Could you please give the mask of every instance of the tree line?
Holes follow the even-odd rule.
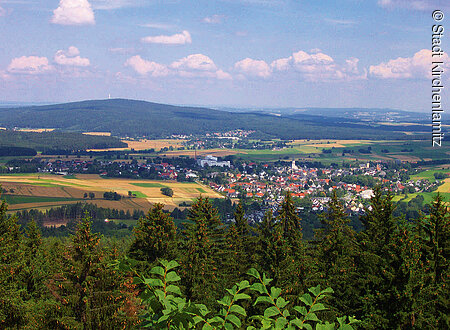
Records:
[[[161,204],[154,205],[145,216],[139,219],[130,241],[107,240],[92,231],[92,224],[88,216],[82,217],[72,235],[67,239],[42,238],[39,229],[32,220],[23,231],[14,216],[6,216],[7,204],[2,202],[0,209],[0,328],[88,329],[132,329],[146,325],[155,328],[178,328],[233,329],[237,328],[262,329],[308,328],[325,329],[344,328],[379,329],[449,329],[449,275],[450,215],[439,193],[429,207],[431,213],[408,221],[394,215],[395,207],[391,195],[377,187],[362,219],[363,230],[357,233],[351,227],[343,206],[335,194],[331,199],[326,212],[321,215],[322,227],[315,232],[314,240],[303,240],[302,222],[297,213],[292,197],[287,192],[276,217],[269,210],[258,227],[249,227],[242,204],[237,205],[232,225],[225,226],[209,199],[198,198],[190,209],[182,231],[177,231],[172,217],[164,211]]]

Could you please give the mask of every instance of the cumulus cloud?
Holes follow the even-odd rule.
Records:
[[[90,4],[87,0],[60,0],[59,7],[53,11],[53,16],[51,22],[55,24],[68,25],[90,25],[95,24],[95,20],[94,13]]]
[[[274,72],[295,72],[306,80],[311,81],[349,80],[366,78],[366,73],[358,70],[358,58],[351,58],[346,60],[344,64],[337,64],[333,58],[317,49],[316,49],[311,54],[304,51],[299,51],[286,58],[282,58],[275,60],[270,64]]]
[[[168,44],[176,45],[179,44],[188,44],[192,43],[191,34],[186,30],[181,33],[168,36],[167,35],[151,36],[145,37],[141,39],[142,42],[147,43]]]
[[[67,51],[63,50],[58,50],[54,56],[54,60],[58,65],[73,66],[86,67],[90,65],[90,62],[88,58],[83,58],[79,56],[80,52],[79,51],[76,47],[72,46],[70,46]]]
[[[46,57],[28,56],[23,56],[16,58],[12,59],[7,69],[8,73],[27,74],[40,74],[49,72],[53,70],[53,67],[49,63],[48,59]]]
[[[423,49],[414,54],[413,57],[405,58],[399,57],[376,65],[370,66],[369,71],[370,76],[383,79],[396,79],[419,78],[431,78],[432,53],[431,50]],[[448,54],[444,54],[440,59],[443,63],[450,63]],[[445,67],[449,67],[449,64],[445,65]]]
[[[401,8],[424,11],[436,9],[443,9],[450,8],[450,3],[446,0],[378,0],[378,5],[384,8],[392,9],[397,8]]]
[[[149,74],[153,77],[162,77],[170,75],[174,76],[178,76],[186,78],[210,78],[222,80],[231,80],[232,76],[228,73],[220,69],[218,69],[214,62],[207,56],[202,54],[193,54],[173,62],[169,66],[162,64],[142,59],[141,56],[137,55],[130,58],[125,62],[125,66],[131,67],[134,70],[141,75],[147,75]]]
[[[203,22],[211,24],[217,24],[221,23],[224,17],[223,15],[216,15],[218,14],[210,16],[209,17],[205,17],[203,20]]]
[[[235,63],[234,68],[243,75],[248,77],[252,77],[267,78],[271,75],[271,69],[269,65],[265,61],[261,60],[255,60],[250,58],[247,58]]]
[[[140,55],[135,55],[127,60],[124,65],[132,68],[141,75],[146,75],[150,74],[153,77],[160,77],[169,75],[169,70],[165,65],[150,61],[143,59]]]
[[[215,70],[216,66],[212,60],[208,56],[201,54],[193,54],[188,56],[174,62],[171,65],[172,68],[183,70],[197,70],[208,71]]]

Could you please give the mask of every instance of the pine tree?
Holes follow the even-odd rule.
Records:
[[[312,271],[312,264],[310,259],[306,254],[306,249],[303,240],[302,229],[300,224],[301,220],[298,216],[290,192],[287,191],[284,199],[279,208],[279,213],[277,218],[278,222],[275,227],[275,239],[278,258],[282,257],[278,267],[275,271],[275,284],[285,289],[287,296],[294,301],[307,288]]]
[[[217,289],[221,280],[219,273],[218,268],[223,262],[221,256],[225,243],[222,225],[216,209],[214,209],[208,199],[200,197],[192,206],[189,212],[188,219],[191,223],[185,225],[186,229],[184,233],[186,239],[184,249],[184,254],[181,258],[182,270],[182,284],[184,287],[187,298],[196,301],[202,301],[213,302],[217,297],[218,293]]]
[[[128,318],[123,313],[126,302],[130,299],[131,295],[124,287],[125,278],[107,265],[111,260],[105,256],[100,245],[100,235],[92,232],[91,227],[92,223],[87,214],[80,222],[63,259],[62,272],[54,275],[48,286],[59,304],[56,308],[59,312],[55,317],[46,319],[48,328],[73,328],[77,329],[112,328],[128,328],[133,322],[133,318]]]
[[[331,303],[338,313],[342,315],[350,315],[354,313],[354,306],[353,302],[357,300],[357,296],[358,292],[354,289],[357,273],[355,262],[355,258],[358,249],[356,239],[356,233],[349,225],[350,220],[345,212],[344,208],[334,192],[327,206],[327,211],[320,215],[321,222],[323,227],[316,232],[315,241],[317,248],[317,260],[319,268],[320,280],[321,284],[327,287],[338,288],[331,299]]]
[[[176,227],[171,217],[166,213],[163,210],[164,205],[157,203],[149,211],[145,218],[140,218],[137,225],[134,229],[134,238],[129,251],[130,257],[147,262],[149,270],[154,265],[157,260],[161,258],[169,260],[173,259],[176,254]]]
[[[224,250],[225,254],[223,257],[225,261],[222,265],[222,271],[225,275],[226,287],[230,287],[236,283],[253,265],[255,259],[254,250],[254,242],[251,236],[251,230],[245,217],[245,213],[242,204],[239,203],[234,214],[235,222],[229,226],[226,236],[226,246]]]
[[[24,293],[22,279],[21,275],[25,266],[24,259],[23,236],[20,230],[20,225],[17,223],[18,219],[14,216],[8,216],[6,212],[8,208],[6,202],[2,200],[0,206],[0,328],[19,328],[26,323],[24,304],[22,297]]]
[[[450,215],[441,195],[438,193],[431,204],[430,213],[429,217],[420,219],[417,224],[419,245],[421,255],[420,260],[420,267],[417,268],[417,280],[415,287],[415,293],[417,296],[415,307],[414,323],[416,327],[421,328],[439,329],[450,328],[450,294],[449,279],[450,275],[449,268],[450,246]]]
[[[378,328],[389,329],[401,327],[405,322],[405,317],[409,305],[409,298],[406,294],[411,273],[406,266],[409,258],[405,258],[404,251],[407,249],[401,235],[400,219],[393,217],[395,207],[392,201],[393,196],[390,192],[384,197],[380,188],[376,187],[370,202],[370,207],[366,208],[365,214],[361,219],[365,228],[360,235],[360,241],[361,253],[357,259],[359,277],[360,305],[354,312],[361,313],[359,317],[365,321],[365,326],[371,328]]]

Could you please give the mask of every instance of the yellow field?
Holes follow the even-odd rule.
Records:
[[[111,133],[109,132],[83,132],[82,134],[86,135],[99,136],[111,136]]]
[[[84,193],[94,192],[96,197],[93,201],[86,200],[100,206],[121,209],[148,209],[154,203],[164,203],[168,209],[172,209],[184,201],[188,202],[201,196],[212,198],[222,198],[222,196],[208,187],[197,183],[180,183],[172,181],[138,180],[114,178],[108,179],[103,178],[98,175],[78,175],[73,179],[66,178],[59,176],[48,174],[30,174],[19,176],[0,176],[0,183],[6,191],[13,189],[13,194],[23,196],[58,197],[83,199]],[[55,202],[45,202],[41,203],[14,204],[10,206],[10,210],[14,209],[27,208],[44,207]],[[120,201],[109,201],[102,199],[103,192],[113,191],[125,197]],[[173,191],[173,197],[168,197],[162,194],[160,190],[163,187],[170,187]],[[137,195],[137,198],[128,198],[128,191],[131,191]],[[67,204],[67,202],[56,202],[56,204]]]
[[[158,151],[166,146],[168,148],[172,146],[175,149],[184,146],[181,144],[185,141],[181,139],[167,139],[149,140],[145,139],[136,141],[132,140],[126,140],[122,140],[122,142],[126,143],[129,147],[120,148],[98,149],[92,149],[88,151],[117,151],[129,149],[133,149],[137,151],[141,150],[152,149],[152,148]]]
[[[440,192],[450,193],[450,178],[446,178],[444,181],[444,185],[443,183],[442,185],[438,187],[437,191]]]
[[[18,131],[27,132],[39,132],[37,133],[46,132],[50,132],[55,130],[53,129],[46,128],[34,129],[30,129],[20,128],[22,129],[18,129]]]

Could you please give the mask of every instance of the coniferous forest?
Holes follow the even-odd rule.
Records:
[[[395,205],[390,194],[376,189],[369,205],[361,219],[363,230],[355,233],[337,195],[332,197],[327,209],[320,217],[322,225],[311,240],[303,239],[302,220],[298,217],[291,195],[287,193],[275,217],[269,210],[258,227],[248,225],[242,205],[238,205],[231,226],[223,224],[216,209],[208,199],[200,198],[190,208],[187,223],[179,230],[169,214],[163,211],[163,205],[157,204],[140,218],[130,239],[106,238],[92,230],[92,223],[88,215],[82,216],[70,238],[42,237],[39,228],[33,220],[25,226],[20,225],[16,216],[7,215],[7,204],[3,202],[0,209],[0,329],[132,329],[146,327],[153,329],[446,329],[450,328],[449,287],[450,219],[448,208],[439,194],[430,205],[430,214],[411,220],[394,216]]]

